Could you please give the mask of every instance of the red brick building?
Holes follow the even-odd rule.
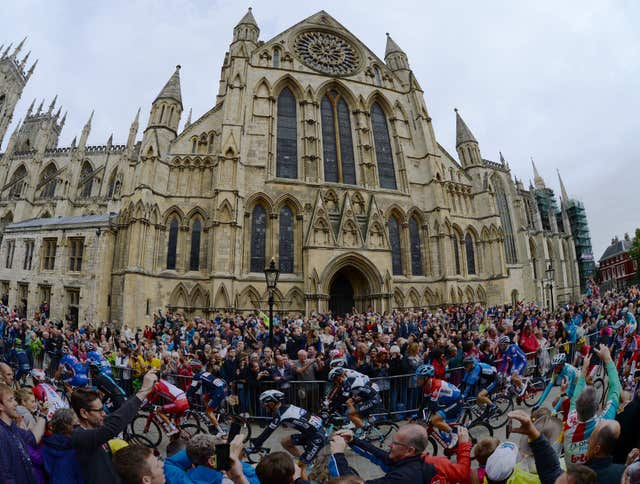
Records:
[[[617,236],[612,240],[611,244],[604,252],[599,262],[599,269],[598,273],[600,286],[604,289],[617,288],[623,288],[634,283],[636,279],[637,268],[637,261],[632,260],[629,253],[632,243],[629,234],[625,234],[624,239],[620,240]]]

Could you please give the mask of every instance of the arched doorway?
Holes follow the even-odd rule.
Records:
[[[368,309],[371,292],[370,284],[364,274],[355,266],[347,265],[336,272],[329,285],[329,308],[334,315],[343,315],[347,313],[353,313],[354,306],[359,311],[364,311]]]

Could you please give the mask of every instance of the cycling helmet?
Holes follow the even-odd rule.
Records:
[[[346,358],[342,357],[338,357],[340,358],[334,358],[330,363],[330,368],[342,367],[343,368],[347,366],[347,362]]]
[[[462,362],[462,365],[466,367],[468,365],[475,365],[475,360],[472,356],[468,356],[464,358]]]
[[[94,360],[89,360],[89,369],[99,371],[101,370],[101,364],[98,362]]]
[[[261,393],[259,397],[260,404],[282,402],[284,399],[284,393],[280,391],[271,389],[273,390],[267,390]]]
[[[199,371],[203,366],[201,361],[196,359],[194,359],[190,361],[190,366],[192,370]]]
[[[46,376],[45,372],[41,369],[32,369],[31,371],[31,375],[34,382],[39,383],[43,382],[46,380]]]
[[[510,344],[511,342],[510,338],[507,336],[501,336],[499,339],[499,344]]]
[[[630,337],[634,335],[636,331],[636,324],[632,323],[630,324],[628,324],[625,328],[625,335],[626,337]]]
[[[553,366],[565,364],[566,362],[567,355],[564,353],[558,353],[553,357],[552,362]]]
[[[22,339],[18,338],[17,337],[14,341],[14,346],[17,348],[22,347]]]
[[[85,345],[87,353],[95,350],[95,346],[90,342],[89,342]]]
[[[329,381],[332,381],[337,377],[342,375],[346,373],[345,372],[344,368],[340,367],[335,367],[329,372],[328,377]]]
[[[433,377],[435,373],[435,368],[431,365],[429,365],[425,364],[418,367],[415,372],[416,376],[421,377]]]

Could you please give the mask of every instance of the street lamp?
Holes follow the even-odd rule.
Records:
[[[269,345],[273,350],[273,319],[274,291],[277,285],[279,274],[279,270],[275,264],[275,260],[272,258],[268,267],[264,269],[266,283],[269,294],[268,302],[269,306]]]
[[[549,264],[547,270],[545,271],[546,273],[549,285],[551,304],[550,310],[553,310],[554,305],[553,290],[554,272],[555,272],[551,264]]]

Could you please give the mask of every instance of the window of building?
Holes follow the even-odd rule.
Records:
[[[23,270],[32,270],[32,262],[35,242],[32,240],[26,240],[25,243],[25,255],[23,265]]]
[[[397,187],[392,152],[386,116],[377,102],[372,106],[371,113],[371,120],[378,170],[380,184],[381,188],[396,189]]]
[[[77,323],[79,319],[80,289],[78,288],[66,288],[67,295],[68,313],[67,315],[70,320]]]
[[[294,244],[293,217],[291,209],[285,206],[281,208],[279,215],[279,268],[282,273],[294,273]]]
[[[57,238],[47,238],[43,240],[42,250],[43,258],[42,256],[43,266],[43,270],[54,270],[55,265],[55,261],[57,246]]]
[[[28,301],[29,287],[29,283],[18,283],[18,312],[21,317],[26,317],[27,311]]]
[[[403,275],[400,231],[399,222],[393,214],[388,220],[389,241],[391,246],[392,264],[392,271],[393,275]]]
[[[109,180],[108,191],[108,198],[112,198],[116,192],[116,189],[119,183],[118,179],[117,178],[117,168],[112,171],[112,172],[111,176]]]
[[[200,220],[196,219],[192,226],[191,239],[190,264],[190,270],[195,271],[199,270],[200,254],[200,249],[201,233],[202,229]]]
[[[454,256],[455,274],[459,275],[460,273],[461,275],[460,255],[459,250],[459,241],[457,235],[454,234],[452,238],[452,243]]]
[[[81,198],[87,198],[91,197],[92,193],[93,181],[93,169],[91,165],[88,161],[85,161],[82,166],[79,183],[80,195]]]
[[[198,139],[194,138],[192,140],[192,146],[191,153],[194,154],[196,153],[197,149],[197,140]]]
[[[174,270],[176,269],[176,260],[179,225],[177,218],[173,218],[170,223],[169,228],[169,233],[167,249],[167,256],[166,261],[167,269]]]
[[[48,318],[50,313],[51,291],[51,285],[39,285],[39,300],[41,311],[45,313]]]
[[[321,112],[324,170],[325,181],[356,185],[355,165],[349,109],[347,104],[338,92],[334,90],[324,96],[321,103]]]
[[[39,184],[41,185],[40,198],[43,199],[50,199],[54,197],[56,188],[57,180],[56,176],[57,172],[56,166],[51,162],[45,169],[42,173]]]
[[[375,83],[377,86],[381,86],[382,84],[381,76],[379,68],[376,66],[375,65],[373,69],[374,73],[374,79]]]
[[[15,249],[15,240],[7,240],[7,249],[5,265],[6,268],[10,269],[12,268],[13,260]]]
[[[467,272],[470,276],[476,274],[475,261],[475,257],[473,239],[469,233],[467,233],[464,240],[465,244],[465,248],[467,264]]]
[[[21,198],[24,185],[26,178],[28,174],[26,168],[22,164],[14,173],[10,181],[11,187],[8,195],[9,199],[17,199]]]
[[[514,237],[511,218],[507,198],[501,183],[494,183],[497,206],[503,229],[505,234],[504,239],[504,245],[506,256],[506,260],[508,264],[513,264],[517,263],[517,257]]]
[[[273,53],[273,67],[279,67],[280,61],[280,49],[278,48],[274,48]]]
[[[266,232],[266,212],[263,206],[257,205],[253,208],[251,228],[251,243],[250,266],[250,272],[262,272],[265,268],[265,264]]]
[[[297,179],[297,167],[298,163],[297,154],[297,123],[296,100],[293,94],[288,88],[284,88],[278,97],[277,108],[276,172],[276,177]]]
[[[84,238],[69,238],[69,271],[76,272],[80,272],[82,268],[82,261],[84,246]]]
[[[409,222],[409,228],[411,260],[412,274],[415,275],[423,275],[422,259],[421,255],[421,245],[419,229],[419,225],[416,219],[412,217]]]
[[[208,143],[208,153],[211,154],[213,153],[214,149],[214,135],[212,132],[209,136]]]

